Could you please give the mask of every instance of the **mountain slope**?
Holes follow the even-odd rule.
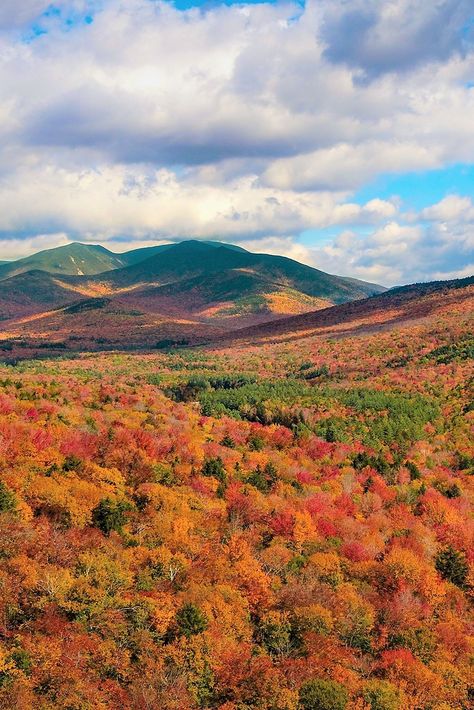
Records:
[[[56,276],[40,270],[35,270],[24,273],[20,273],[10,278],[0,281],[0,320],[5,320],[17,317],[22,317],[56,308],[77,301],[82,297],[80,293],[71,289],[70,285],[60,281]]]
[[[120,256],[99,245],[89,245],[78,243],[74,243],[40,252],[16,261],[0,264],[0,279],[4,279],[33,270],[41,270],[46,272],[67,275],[93,275],[122,267],[125,263]]]
[[[172,244],[166,244],[164,245],[159,245],[134,249],[118,254],[117,255],[121,262],[116,268],[132,266],[141,262],[157,254],[165,251],[173,246]]]
[[[419,320],[434,314],[458,310],[463,313],[472,313],[474,318],[474,276],[461,279],[409,285],[392,289],[373,297],[273,321],[233,331],[224,336],[224,340],[257,342],[282,340],[318,334],[345,335],[356,335],[372,330],[383,329],[402,322]]]

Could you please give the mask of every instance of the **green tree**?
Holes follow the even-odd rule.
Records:
[[[435,563],[436,568],[443,578],[448,580],[460,588],[465,588],[468,574],[468,565],[464,553],[458,551],[451,547],[447,547],[439,552],[436,558]]]
[[[222,459],[219,457],[207,459],[204,463],[201,472],[203,476],[209,477],[213,477],[222,483],[226,483],[227,475],[223,463]]]
[[[299,696],[301,707],[305,710],[345,710],[348,702],[348,694],[343,685],[334,681],[321,679],[315,679],[305,682],[299,691]]]
[[[365,686],[363,692],[363,698],[370,706],[371,710],[398,710],[401,706],[400,694],[397,688],[387,681],[379,680],[371,680]]]
[[[7,487],[4,483],[0,481],[0,512],[11,512],[15,510],[17,505],[15,496]]]
[[[277,480],[277,472],[275,466],[269,461],[263,469],[258,464],[256,469],[251,473],[247,479],[247,482],[255,487],[262,492],[265,493],[269,492]]]
[[[115,502],[108,498],[99,501],[101,502],[96,506],[92,512],[92,522],[94,526],[99,528],[107,537],[112,531],[121,532],[126,519],[126,512],[131,508],[130,504],[123,501]]]
[[[197,606],[191,603],[185,603],[178,611],[176,615],[176,622],[180,633],[188,638],[201,633],[206,630],[208,623],[207,617],[205,615]]]
[[[225,435],[221,441],[220,444],[228,448],[235,448],[236,445],[235,442],[229,435]]]

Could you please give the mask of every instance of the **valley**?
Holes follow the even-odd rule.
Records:
[[[226,331],[221,319],[215,329],[171,299],[166,317],[138,310],[138,301],[111,292],[110,282],[126,284],[120,269],[87,280],[97,288],[93,295],[45,312],[53,304],[45,298],[38,311],[3,323],[18,329],[0,363],[0,610],[0,706],[26,709],[81,708],[276,710],[327,707],[343,710],[466,710],[472,706],[472,599],[474,587],[474,306],[473,279],[405,287],[348,303]]]

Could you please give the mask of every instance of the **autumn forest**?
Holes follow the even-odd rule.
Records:
[[[158,710],[467,710],[473,706],[474,498],[472,284],[450,296],[444,294],[417,312],[380,325],[376,314],[342,332],[312,327],[274,334],[262,333],[196,347],[163,347],[142,352],[76,353],[10,360],[6,351],[0,371],[0,708],[26,710]]]

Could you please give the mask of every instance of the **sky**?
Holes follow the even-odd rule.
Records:
[[[187,238],[218,239],[259,251],[287,255],[326,271],[388,285],[467,276],[474,273],[474,6],[471,0],[329,0],[251,3],[143,0],[0,0],[0,259],[16,258],[73,241],[100,243],[115,251]]]

